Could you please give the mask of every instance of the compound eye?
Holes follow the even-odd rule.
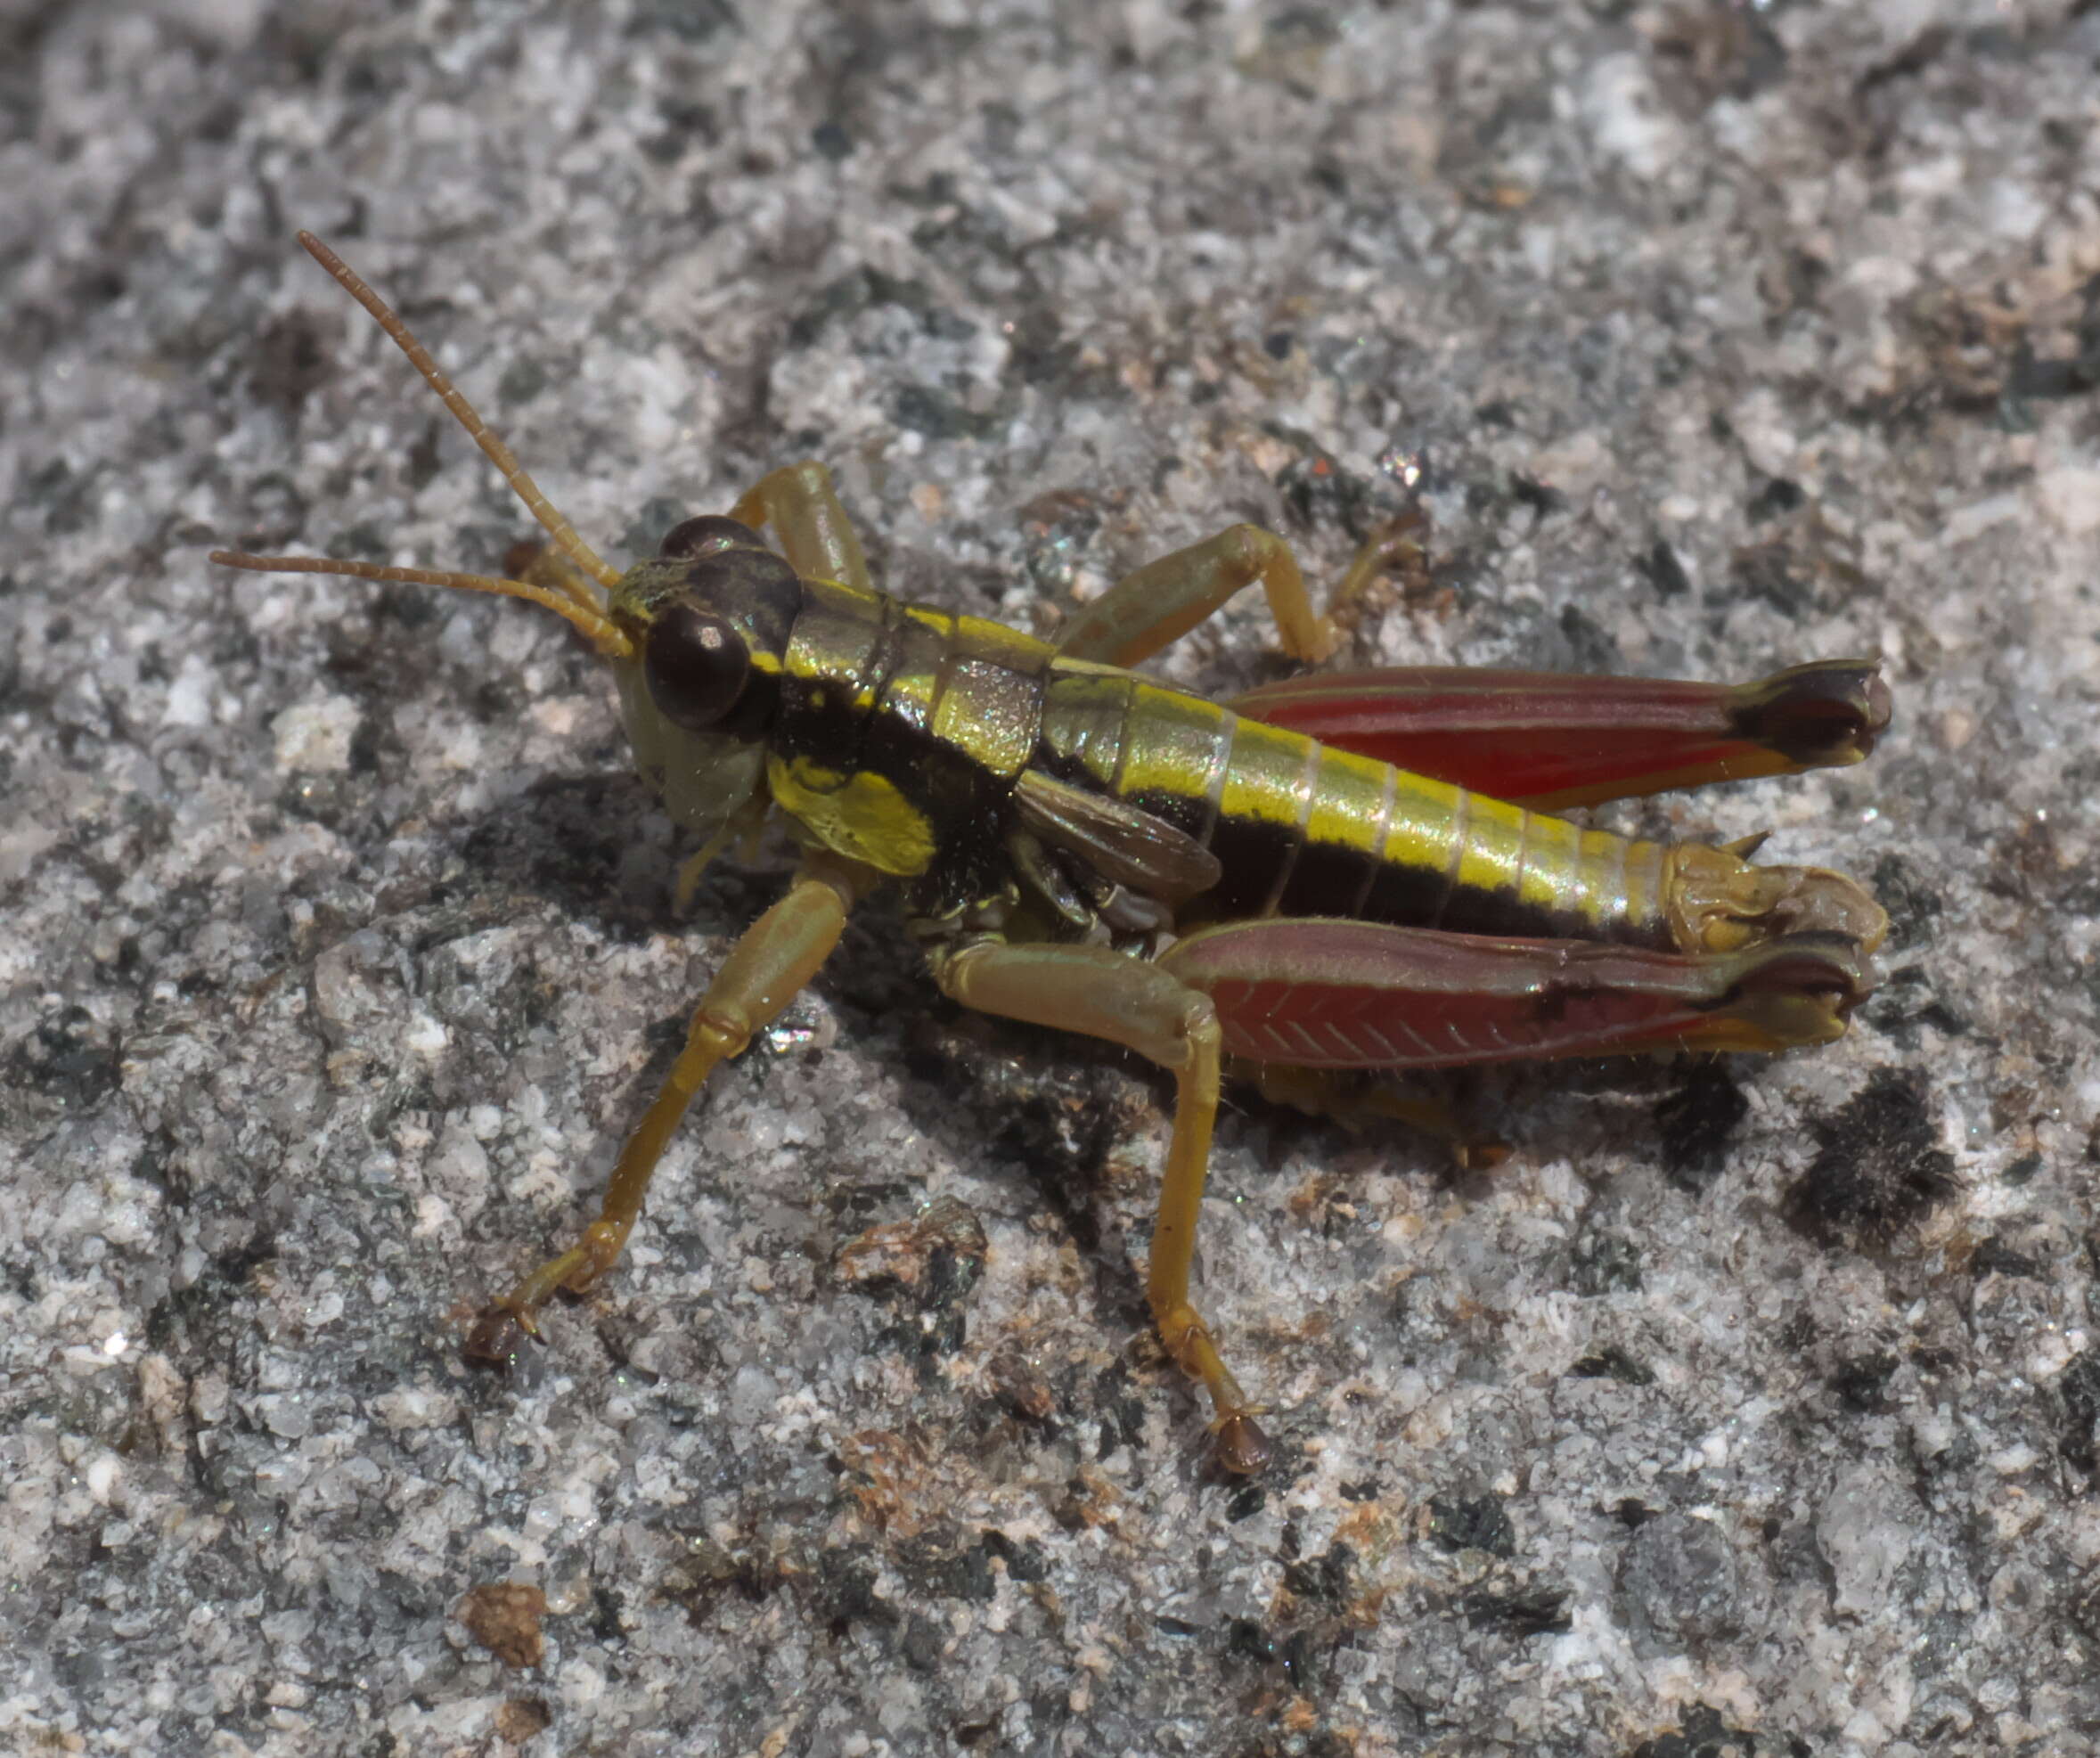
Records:
[[[686,730],[704,730],[719,723],[737,703],[751,671],[749,651],[741,635],[725,620],[689,602],[677,602],[661,610],[651,622],[646,640],[644,675],[652,701],[667,720]]]
[[[673,560],[690,560],[735,548],[763,548],[756,533],[739,522],[723,515],[706,515],[687,519],[674,527],[660,542],[659,557]]]

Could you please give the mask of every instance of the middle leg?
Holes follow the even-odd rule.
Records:
[[[1176,1362],[1204,1383],[1213,1400],[1218,1460],[1230,1471],[1250,1475],[1266,1465],[1271,1449],[1244,1393],[1224,1363],[1191,1297],[1190,1275],[1221,1078],[1221,1031],[1211,999],[1149,964],[1104,948],[1042,944],[1011,945],[987,940],[936,952],[931,961],[936,982],[946,994],[975,1009],[1122,1043],[1175,1074],[1178,1100],[1148,1271],[1148,1299],[1163,1342]]]
[[[1286,540],[1259,526],[1243,523],[1143,565],[1080,610],[1057,642],[1062,656],[1118,666],[1137,665],[1205,620],[1238,593],[1257,580],[1262,585],[1287,653],[1312,663],[1331,654],[1337,640],[1330,618],[1315,611],[1298,564]]]
[[[1286,653],[1309,664],[1329,658],[1340,641],[1333,618],[1402,553],[1418,547],[1418,519],[1401,518],[1379,527],[1361,547],[1322,614],[1315,610],[1301,569],[1287,542],[1263,527],[1246,522],[1143,565],[1080,610],[1056,644],[1065,657],[1127,666],[1140,663],[1213,615],[1235,594],[1257,580],[1262,585]]]

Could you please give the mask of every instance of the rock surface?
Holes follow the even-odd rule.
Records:
[[[1173,6],[289,4],[176,0],[157,8],[11,8],[0,37],[0,1746],[20,1752],[812,1754],[2064,1754],[2100,1751],[2095,789],[2100,786],[2100,12],[2085,4]],[[1432,519],[1432,567],[1369,596],[1348,657],[1735,676],[1819,655],[1883,655],[1900,717],[1867,767],[1658,803],[1610,822],[1696,837],[1775,830],[1774,856],[1867,876],[1897,919],[1888,982],[1843,1045],[1776,1062],[1503,1072],[1465,1084],[1462,1103],[1518,1148],[1495,1174],[1455,1182],[1429,1146],[1242,1103],[1222,1120],[1204,1240],[1205,1295],[1241,1375],[1271,1402],[1280,1462],[1254,1485],[1207,1473],[1202,1410],[1150,1341],[1140,1293],[1162,1092],[1128,1059],[942,1006],[884,908],[677,1140],[627,1262],[506,1379],[460,1365],[465,1316],[585,1217],[707,971],[778,887],[777,867],[720,867],[682,920],[667,901],[682,847],[628,769],[609,692],[579,641],[527,606],[207,567],[215,544],[494,570],[531,523],[384,340],[291,244],[318,231],[395,301],[568,514],[615,560],[798,455],[829,462],[892,590],[1042,631],[1125,568],[1244,517],[1274,525],[1325,577],[1411,491]],[[1259,603],[1182,642],[1163,669],[1213,691],[1279,674]],[[907,1224],[933,1201],[964,1238],[945,1257]]]

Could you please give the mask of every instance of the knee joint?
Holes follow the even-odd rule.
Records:
[[[689,1045],[707,1044],[726,1059],[739,1054],[751,1040],[753,1027],[742,1009],[723,1005],[704,1006],[696,1015],[689,1035]]]

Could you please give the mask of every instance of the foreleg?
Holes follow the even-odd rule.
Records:
[[[821,462],[806,461],[780,468],[767,474],[738,502],[730,517],[755,529],[771,523],[786,559],[802,577],[828,580],[866,591],[871,585],[861,542],[835,490],[829,470]]]
[[[685,1043],[656,1099],[618,1156],[600,1213],[576,1245],[535,1271],[483,1312],[470,1336],[466,1352],[478,1359],[502,1361],[514,1353],[521,1336],[536,1334],[538,1309],[560,1288],[582,1293],[615,1264],[641,1214],[647,1189],[671,1135],[716,1064],[739,1054],[755,1034],[772,1022],[815,973],[838,941],[860,885],[854,874],[812,866],[798,873],[786,895],[758,919],[737,943],[693,1015]]]

